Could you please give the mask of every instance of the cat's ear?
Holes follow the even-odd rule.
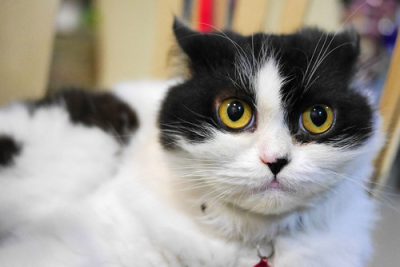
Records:
[[[327,34],[327,33],[316,28],[305,28],[300,31],[300,39],[307,40],[311,49],[311,56],[314,51],[321,51],[320,54],[323,55],[329,55],[329,57],[324,57],[325,61],[331,59],[335,62],[335,65],[345,65],[342,67],[352,67],[357,60],[360,52],[360,38],[356,31],[352,29],[345,30],[341,32]]]
[[[339,56],[347,63],[353,65],[357,62],[358,57],[360,53],[360,37],[358,33],[353,29],[349,29],[337,34],[339,35],[335,38],[337,39],[336,45],[338,52]]]
[[[221,32],[201,33],[193,30],[188,27],[182,22],[175,18],[173,26],[173,31],[178,45],[189,60],[189,67],[193,73],[206,70],[212,70],[221,65],[226,64],[226,62],[233,62],[237,48],[235,48],[241,37],[240,35],[226,32]]]
[[[179,46],[187,55],[191,54],[192,49],[191,48],[196,41],[201,38],[198,36],[202,33],[200,33],[191,29],[176,17],[174,18],[173,27],[173,31],[177,42]]]

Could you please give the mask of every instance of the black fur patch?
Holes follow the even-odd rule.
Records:
[[[202,34],[192,31],[175,21],[174,29],[177,40],[180,46],[189,58],[189,65],[192,75],[191,79],[182,84],[171,88],[164,102],[159,118],[160,127],[162,132],[161,137],[162,144],[167,148],[174,148],[176,140],[176,132],[190,142],[200,142],[207,138],[210,128],[217,128],[222,131],[226,129],[220,126],[217,119],[215,102],[217,98],[232,97],[243,99],[253,105],[255,101],[255,95],[249,90],[250,84],[239,84],[231,77],[235,77],[235,70],[234,65],[236,53],[236,49],[231,40],[235,42],[244,42],[243,37],[231,32],[224,33]]]
[[[137,129],[139,124],[135,112],[125,103],[110,93],[96,93],[75,89],[70,89],[64,90],[35,103],[36,108],[44,105],[63,104],[68,112],[73,123],[81,123],[88,126],[96,126],[111,134],[116,138],[124,142],[127,142],[132,133]]]
[[[188,58],[192,76],[186,81],[172,88],[164,101],[159,119],[161,131],[161,142],[167,148],[174,149],[178,135],[190,142],[202,142],[210,133],[210,128],[224,131],[217,121],[215,103],[217,99],[225,96],[243,98],[254,105],[256,96],[253,90],[251,75],[240,76],[242,69],[237,67],[238,59],[246,58],[250,66],[254,66],[252,73],[256,73],[266,58],[272,57],[278,61],[281,76],[286,80],[281,89],[281,96],[285,107],[286,121],[293,137],[300,143],[314,142],[328,143],[334,146],[356,146],[361,144],[372,134],[373,111],[365,97],[349,87],[359,52],[359,40],[357,35],[351,32],[329,34],[316,29],[306,29],[293,34],[283,35],[256,34],[251,36],[243,36],[231,32],[202,34],[189,29],[175,21],[174,29],[177,42]],[[325,134],[313,135],[305,131],[300,125],[299,120],[301,115],[306,109],[315,104],[326,104],[334,109],[336,116],[334,126]]]
[[[11,137],[6,135],[0,135],[0,166],[8,166],[14,163],[14,158],[19,154],[21,150],[21,146]]]
[[[175,147],[175,132],[184,137],[189,141],[194,142],[200,142],[207,138],[210,129],[215,128],[223,131],[227,130],[219,124],[217,119],[215,102],[217,98],[225,95],[230,97],[234,97],[246,100],[247,102],[254,103],[254,96],[244,94],[241,90],[236,90],[232,82],[227,79],[218,79],[211,76],[209,77],[197,77],[185,83],[172,88],[164,101],[162,110],[159,117],[160,127],[162,132],[161,139],[162,143],[167,147],[171,148]]]
[[[205,213],[207,208],[207,204],[206,203],[202,203],[201,206],[201,210],[204,214]]]

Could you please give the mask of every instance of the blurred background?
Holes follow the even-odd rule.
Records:
[[[395,44],[400,22],[400,0],[146,0],[0,0],[0,104],[5,104],[15,100],[40,97],[66,86],[85,87],[89,90],[105,90],[118,82],[141,79],[170,79],[174,73],[169,52],[174,43],[171,27],[174,14],[183,19],[195,29],[204,32],[220,29],[236,30],[244,34],[260,31],[279,33],[288,33],[305,26],[315,26],[330,31],[340,31],[352,26],[360,33],[362,51],[356,81],[357,86],[366,87],[374,92],[384,118],[384,128],[388,135],[387,145],[377,160],[377,171],[371,183],[371,195],[381,202],[383,217],[375,236],[378,249],[373,267],[400,266],[400,227],[399,160],[398,151],[400,135],[400,46]]]

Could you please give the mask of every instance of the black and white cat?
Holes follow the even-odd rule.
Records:
[[[259,34],[244,36],[231,32],[197,33],[175,21],[174,30],[178,44],[187,57],[190,76],[184,81],[128,83],[117,86],[114,96],[72,92],[34,104],[16,104],[0,111],[0,180],[2,184],[0,196],[0,261],[2,266],[222,266],[251,267],[259,261],[258,254],[265,256],[272,267],[365,267],[372,253],[370,234],[376,217],[374,204],[364,188],[373,170],[372,162],[382,143],[379,118],[366,92],[350,87],[359,49],[357,36],[349,32],[330,34],[310,29],[287,35]],[[128,106],[134,107],[141,124],[136,132],[137,119]]]

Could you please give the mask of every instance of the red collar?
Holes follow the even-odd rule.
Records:
[[[268,258],[264,257],[262,257],[259,263],[253,266],[256,267],[271,267],[271,266],[268,261]]]
[[[274,246],[273,241],[270,242],[271,248],[271,250],[268,256],[267,256],[261,252],[260,246],[257,245],[257,254],[260,259],[259,263],[253,266],[256,267],[271,267],[270,262],[269,264],[269,260],[274,254]]]

